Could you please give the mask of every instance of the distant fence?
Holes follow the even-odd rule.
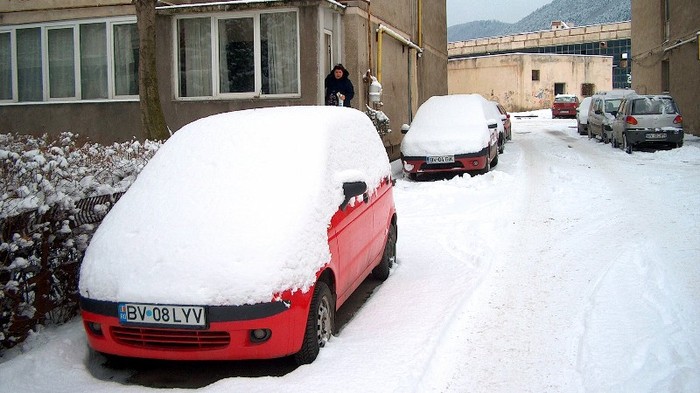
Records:
[[[0,225],[0,350],[8,349],[22,342],[39,325],[65,322],[77,314],[78,306],[78,281],[79,269],[85,247],[89,242],[96,227],[123,193],[84,198],[76,203],[76,208],[69,211],[53,208],[41,214],[37,209],[2,219]]]

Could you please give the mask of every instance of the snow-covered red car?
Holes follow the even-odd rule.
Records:
[[[126,357],[180,360],[223,360],[273,358],[292,355],[299,364],[312,362],[333,332],[334,313],[369,274],[385,280],[396,257],[397,219],[393,199],[391,169],[384,147],[368,116],[352,108],[311,106],[258,109],[220,114],[195,121],[175,133],[156,153],[124,196],[118,201],[98,228],[87,250],[80,272],[80,306],[89,346],[101,353]]]
[[[504,135],[504,125],[501,119],[501,115],[494,103],[477,94],[458,94],[443,96],[433,96],[420,106],[411,125],[402,127],[402,131],[405,135],[401,144],[401,159],[404,173],[411,179],[415,179],[419,174],[436,173],[465,173],[474,174],[485,173],[498,163],[499,145],[499,135]]]

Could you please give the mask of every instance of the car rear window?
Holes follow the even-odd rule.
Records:
[[[573,96],[558,96],[557,98],[556,96],[554,102],[557,103],[573,103],[577,102],[577,97]]]
[[[673,100],[669,98],[663,98],[646,97],[633,100],[632,111],[632,115],[642,115],[665,114],[677,114],[677,109]]]

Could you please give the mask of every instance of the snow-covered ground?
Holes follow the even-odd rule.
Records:
[[[355,316],[321,352],[316,361],[282,376],[223,378],[196,391],[207,392],[275,392],[280,391],[393,392],[700,392],[700,159],[700,138],[688,136],[684,148],[667,151],[625,153],[577,134],[574,120],[551,120],[548,110],[541,110],[538,118],[513,119],[513,139],[491,173],[482,176],[418,182],[397,179],[395,195],[399,221],[398,262],[388,280],[379,286]],[[131,369],[113,370],[103,367],[103,357],[89,353],[78,317],[67,325],[42,330],[20,347],[7,352],[0,360],[0,392],[136,392],[157,390],[127,382]]]

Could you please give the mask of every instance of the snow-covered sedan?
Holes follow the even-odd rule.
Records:
[[[459,94],[443,96],[433,96],[421,105],[410,127],[403,127],[402,131],[405,135],[401,144],[401,158],[404,172],[410,179],[416,179],[419,174],[436,173],[465,173],[474,174],[485,173],[498,163],[499,145],[499,135],[504,133],[500,113],[495,105],[478,94]]]
[[[123,197],[118,201],[97,230],[85,255],[80,274],[80,306],[89,345],[98,352],[116,356],[178,360],[216,360],[272,358],[293,355],[298,364],[311,363],[333,333],[334,313],[369,274],[386,280],[396,255],[397,221],[392,192],[391,168],[383,145],[368,116],[352,108],[307,106],[248,110],[214,115],[194,122],[177,131],[159,150]]]

